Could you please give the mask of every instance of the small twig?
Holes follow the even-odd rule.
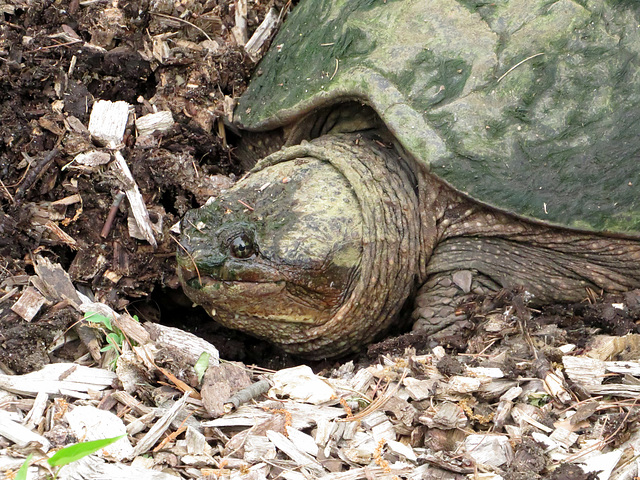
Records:
[[[0,178],[0,185],[5,192],[9,199],[12,204],[15,204],[15,201],[13,197],[7,188]]]
[[[4,301],[12,296],[16,293],[17,293],[19,289],[16,285],[16,287],[14,287],[1,297],[0,298],[0,304],[4,302]]]
[[[211,37],[203,30],[199,27],[188,21],[181,18],[159,13],[153,12],[151,12],[152,14],[153,15],[169,19],[178,21],[188,25],[196,29],[202,33],[207,39],[207,40],[212,41]]]
[[[239,391],[226,400],[223,406],[225,413],[229,413],[240,406],[254,399],[267,392],[271,386],[267,379],[262,379]]]
[[[335,69],[329,80],[333,80],[333,79],[337,73],[339,65],[339,61],[337,58],[335,59],[336,63]]]
[[[239,199],[237,201],[251,211],[254,211],[254,208],[249,205],[243,201]]]
[[[191,254],[179,241],[179,240],[172,235],[170,235],[171,237],[177,244],[185,253],[188,256],[192,263],[198,277],[198,280],[201,285],[203,283],[202,282],[199,270],[195,261],[195,260]]]
[[[393,389],[389,393],[388,388],[383,395],[382,395],[377,398],[366,408],[357,414],[347,418],[343,419],[337,419],[336,422],[343,422],[356,421],[361,419],[368,415],[374,411],[381,408],[396,394],[400,387],[408,372],[408,369],[404,369],[401,377],[398,382]]]
[[[539,56],[544,55],[544,52],[540,52],[524,59],[513,66],[509,69],[499,78],[498,79],[496,83],[498,83],[508,74],[519,66],[528,61],[534,58]]]
[[[47,50],[55,48],[68,46],[73,45],[80,42],[84,41],[79,39],[75,40],[65,43],[52,45],[44,47],[39,47],[36,49],[25,52],[27,53],[33,53]]]
[[[120,191],[116,195],[113,202],[106,220],[100,234],[101,238],[106,238],[109,234],[113,225],[114,220],[120,205],[125,196],[125,192]]]

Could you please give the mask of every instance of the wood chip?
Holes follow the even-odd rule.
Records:
[[[489,435],[473,434],[466,437],[465,442],[465,447],[468,455],[472,457],[478,464],[487,465],[498,467],[505,464],[510,464],[513,458],[513,451],[508,437],[501,435]]]
[[[275,373],[271,379],[272,387],[269,392],[269,396],[285,396],[291,399],[316,405],[327,402],[336,396],[336,391],[326,380],[314,374],[310,367],[303,365],[295,367],[281,370]]]
[[[300,450],[294,443],[279,432],[270,431],[266,431],[267,438],[280,450],[295,461],[299,466],[301,468],[307,470],[314,475],[317,476],[323,475],[327,471],[315,459],[308,454]]]
[[[95,167],[108,164],[112,158],[110,153],[102,151],[92,151],[80,153],[74,157],[73,162],[82,165],[90,167]]]
[[[234,0],[235,10],[235,26],[231,29],[237,44],[242,47],[247,43],[248,34],[247,33],[247,0]]]
[[[43,419],[43,415],[48,404],[49,399],[49,395],[45,392],[38,392],[35,399],[34,403],[31,409],[27,415],[26,415],[23,423],[26,428],[32,429],[39,425],[40,421]]]
[[[51,446],[49,440],[11,419],[8,412],[0,410],[0,436],[4,437],[18,446],[22,447],[28,445],[31,441],[39,444],[44,452],[47,452]]]
[[[175,123],[171,111],[166,110],[141,116],[135,121],[136,127],[140,136],[150,135],[157,131],[158,132],[163,133],[171,129]]]
[[[113,102],[105,100],[98,100],[93,105],[90,117],[88,129],[94,139],[102,145],[119,145],[123,141],[125,129],[128,122],[130,105],[124,101],[119,101]]]
[[[102,410],[92,406],[87,405],[85,406],[77,406],[66,413],[65,417],[70,427],[76,438],[81,442],[97,440],[116,437],[127,433],[124,423],[119,417],[108,411]],[[98,454],[106,458],[121,461],[132,456],[133,448],[128,438],[125,436],[114,443],[99,450]]]
[[[124,158],[119,150],[114,150],[114,160],[111,164],[112,170],[120,182],[122,187],[125,192],[138,228],[144,238],[155,248],[157,247],[157,242],[154,235],[148,211],[138,187]],[[115,143],[111,142],[109,147],[115,148]]]
[[[27,287],[18,300],[12,305],[11,310],[28,322],[29,322],[33,319],[40,309],[46,302],[46,298],[39,293],[34,287]]]
[[[46,365],[43,369],[23,375],[0,375],[0,388],[22,395],[34,395],[40,392],[51,394],[63,394],[78,398],[90,398],[85,394],[90,390],[102,390],[110,386],[116,378],[115,373],[103,369],[88,367],[71,363],[55,363]]]
[[[176,419],[185,406],[191,392],[185,392],[181,398],[155,423],[143,438],[139,440],[132,453],[131,458],[147,452],[158,440],[170,426],[174,419]]]
[[[167,350],[173,357],[187,365],[194,366],[204,351],[209,354],[209,365],[210,367],[219,365],[219,352],[213,345],[202,338],[180,329],[150,322],[146,322],[144,326],[145,330],[149,333],[150,337],[159,347]]]
[[[272,417],[268,409],[280,410],[284,406],[278,402],[268,401],[261,402],[259,406],[247,405],[240,406],[238,410],[218,419],[202,422],[202,427],[217,427],[232,426],[239,427],[244,426],[251,427]],[[291,414],[291,426],[299,430],[303,430],[314,425],[319,423],[322,419],[331,420],[342,417],[346,415],[344,409],[336,407],[320,406],[312,406],[308,404],[297,402],[287,401],[285,405],[286,411]]]
[[[603,361],[582,356],[572,356],[564,355],[562,359],[566,375],[575,382],[585,387],[591,387],[600,385],[604,379],[606,370],[605,364]]]
[[[249,40],[244,46],[245,51],[254,62],[257,62],[261,57],[260,52],[264,44],[271,36],[278,25],[278,21],[279,15],[277,10],[272,7],[267,14],[262,22]]]

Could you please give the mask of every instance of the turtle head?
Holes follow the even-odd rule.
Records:
[[[247,176],[217,198],[211,200],[202,208],[188,212],[181,223],[182,235],[178,256],[179,272],[186,294],[196,303],[204,307],[214,319],[227,326],[282,344],[302,339],[308,329],[321,326],[334,316],[351,292],[354,278],[358,275],[362,252],[362,218],[357,198],[345,178],[328,163],[312,158],[298,158],[264,168]],[[292,344],[289,350],[299,353]]]
[[[263,160],[246,176],[228,190],[199,209],[190,211],[182,221],[182,236],[178,254],[179,274],[186,294],[220,323],[277,344],[286,351],[311,358],[334,356],[361,348],[389,325],[414,287],[420,246],[417,234],[419,221],[413,187],[416,179],[409,179],[390,149],[354,135],[324,137],[276,152]]]

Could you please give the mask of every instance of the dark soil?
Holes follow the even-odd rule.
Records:
[[[126,308],[143,319],[161,321],[225,339],[217,344],[228,358],[247,359],[246,338],[215,331],[210,320],[200,309],[193,309],[181,293],[175,271],[175,241],[169,230],[187,210],[201,205],[216,189],[217,174],[240,174],[233,152],[232,134],[223,135],[224,98],[236,99],[244,90],[255,64],[235,42],[231,29],[235,25],[233,2],[221,1],[180,2],[180,8],[151,10],[149,1],[125,1],[110,9],[100,1],[81,6],[77,0],[46,1],[14,0],[0,6],[0,212],[0,296],[13,291],[0,305],[0,361],[8,371],[27,372],[49,361],[46,348],[56,335],[78,321],[78,315],[52,315],[55,306],[46,304],[29,324],[10,310],[33,274],[33,261],[37,254],[62,265],[78,288],[118,310]],[[125,100],[135,107],[136,118],[156,110],[171,110],[176,125],[153,145],[138,145],[133,127],[127,130],[123,152],[152,216],[162,217],[163,231],[157,249],[130,236],[127,228],[128,204],[124,201],[106,238],[100,235],[117,192],[122,188],[107,167],[90,168],[71,163],[77,153],[100,148],[85,134],[76,132],[73,121],[87,127],[92,106],[95,100]],[[286,1],[273,0],[250,5],[247,24],[249,36],[272,6],[281,10]],[[75,195],[80,197],[79,201],[53,203]],[[200,46],[206,35],[211,39],[208,50]],[[68,237],[60,238],[51,226],[59,227]],[[167,17],[183,17],[181,23]],[[168,48],[161,55],[160,46]]]

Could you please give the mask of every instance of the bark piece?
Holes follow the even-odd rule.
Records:
[[[11,310],[28,322],[29,322],[33,319],[40,309],[46,302],[46,298],[39,293],[34,287],[27,287],[22,294],[19,299],[15,302],[11,308]]]
[[[143,324],[150,337],[156,344],[160,348],[166,350],[166,353],[182,364],[187,365],[192,367],[198,360],[203,352],[209,353],[209,367],[211,367],[219,365],[219,352],[214,346],[205,340],[190,333],[179,329],[149,322]]]
[[[237,365],[229,363],[224,364],[208,368],[205,375],[201,392],[203,404],[208,413],[215,417],[222,416],[225,412],[224,405],[231,396],[237,392],[251,385],[251,380],[250,376],[245,369]]]

